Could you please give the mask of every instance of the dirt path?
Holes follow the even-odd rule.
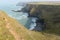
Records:
[[[7,19],[5,19],[6,23],[6,27],[9,31],[14,37],[16,40],[25,40],[21,38],[16,32]]]

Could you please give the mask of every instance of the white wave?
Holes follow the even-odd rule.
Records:
[[[37,23],[31,23],[30,28],[29,30],[33,30],[35,28],[36,24]]]

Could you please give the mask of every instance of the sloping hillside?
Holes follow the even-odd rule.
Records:
[[[2,11],[0,11],[0,40],[60,40],[60,36],[56,35],[43,32],[30,31],[25,28],[25,27],[18,23],[15,19],[8,17],[8,15],[6,15],[6,13]]]
[[[25,28],[23,27],[25,26],[20,25],[16,20],[9,17],[4,13],[6,12],[0,11],[0,32],[1,30],[0,35],[0,40],[16,40],[14,39],[19,40],[29,40],[27,39],[32,40],[30,36],[28,34]]]
[[[0,11],[0,40],[15,40],[13,36],[8,30],[6,27],[6,24],[4,19],[3,18],[7,15],[3,14],[5,13]]]

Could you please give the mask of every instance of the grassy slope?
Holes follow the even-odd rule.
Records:
[[[30,31],[25,28],[23,27],[25,26],[23,26],[16,21],[16,20],[9,17],[4,13],[6,12],[0,11],[0,16],[1,14],[0,19],[0,40],[7,40],[5,39],[11,40],[15,40],[13,35],[11,34],[5,26],[6,26],[6,24],[3,18],[7,18],[8,20],[11,24],[12,28],[14,28],[14,29],[16,32],[22,39],[27,40],[60,40],[60,36],[52,34],[48,34],[43,32],[40,32]],[[8,22],[7,21],[7,23],[8,23]]]
[[[6,13],[2,11],[0,11],[0,16],[1,14],[0,19],[1,23],[0,21],[1,27],[0,25],[1,29],[0,32],[1,30],[0,34],[1,33],[0,35],[1,35],[3,36],[1,36],[0,37],[3,37],[0,39],[3,40],[7,39],[10,40],[15,40],[13,36],[8,30],[6,27],[6,23],[5,20],[6,18],[9,22],[10,24],[11,22],[11,27],[14,28],[14,29],[16,32],[22,39],[27,40],[33,40],[30,36],[27,31],[27,29],[23,28],[25,27],[21,25],[14,19],[7,16],[9,15],[6,15]],[[4,18],[5,18],[5,19],[4,20]],[[7,21],[7,23],[8,23],[8,22]],[[4,34],[5,35],[3,35],[3,34]],[[6,39],[4,39],[4,38],[5,38]],[[8,38],[9,38],[10,39],[8,39]]]
[[[6,25],[4,19],[3,21],[4,15],[3,17],[4,14],[0,12],[0,40],[15,40],[13,36],[13,34],[12,36],[6,27],[5,28]]]

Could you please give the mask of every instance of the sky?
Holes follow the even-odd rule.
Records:
[[[2,4],[6,4],[4,5],[9,4],[15,4],[19,2],[31,2],[34,1],[32,2],[36,1],[34,2],[45,1],[60,1],[60,0],[0,0],[0,6]]]

